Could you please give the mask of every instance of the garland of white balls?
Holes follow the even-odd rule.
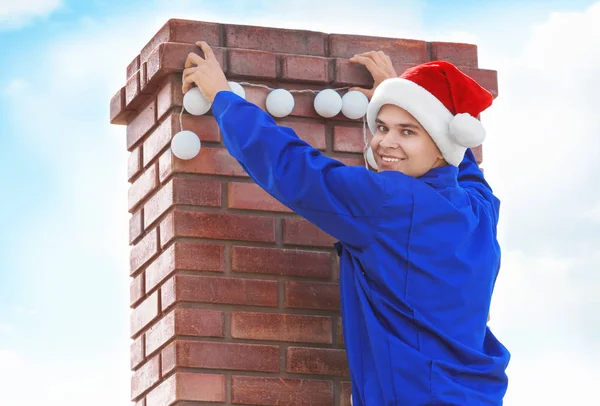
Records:
[[[331,118],[341,113],[349,119],[363,119],[363,133],[365,145],[364,151],[365,159],[372,167],[376,168],[375,160],[367,142],[365,117],[369,101],[365,95],[358,91],[348,91],[342,98],[337,91],[349,89],[348,87],[333,89],[316,90],[308,89],[299,90],[273,89],[264,85],[245,82],[238,83],[229,81],[229,85],[232,91],[242,98],[246,99],[245,89],[241,85],[264,88],[270,91],[266,100],[266,109],[273,117],[280,118],[288,116],[292,111],[295,105],[295,101],[292,93],[309,93],[316,94],[313,105],[316,112],[324,118]],[[205,114],[210,110],[212,103],[206,99],[198,88],[194,87],[183,96],[183,105],[179,118],[181,131],[174,136],[171,142],[172,153],[179,159],[188,160],[197,156],[201,148],[200,138],[190,130],[183,130],[182,115],[184,110],[193,115],[199,116]]]

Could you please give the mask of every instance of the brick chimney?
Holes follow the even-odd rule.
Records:
[[[367,70],[348,61],[354,54],[370,50],[382,50],[390,56],[399,74],[408,67],[439,58],[453,62],[497,96],[496,71],[478,69],[476,45],[334,34],[170,19],[127,66],[126,84],[110,100],[110,123],[126,125],[126,147],[130,153],[128,165],[130,226],[131,328],[131,399],[138,406],[192,405],[196,403],[262,405],[350,405],[350,387],[339,314],[338,265],[333,245],[333,239],[277,202],[255,185],[225,148],[213,116],[183,116],[183,127],[196,133],[203,140],[201,153],[189,162],[176,159],[169,150],[170,139],[179,131],[179,114],[182,105],[181,74],[187,53],[199,51],[194,42],[204,39],[213,47],[229,80],[250,82],[291,89],[319,89],[358,85],[370,88],[372,80]],[[362,121],[347,120],[343,115],[324,120],[313,110],[313,94],[295,94],[296,105],[291,115],[277,122],[295,129],[300,137],[325,154],[351,165],[364,165],[361,154],[363,142]],[[247,99],[265,109],[266,89],[246,87]],[[481,148],[475,149],[476,155],[481,162]]]

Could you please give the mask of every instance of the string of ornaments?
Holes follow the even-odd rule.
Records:
[[[240,83],[229,81],[229,86],[233,92],[242,98],[246,99],[245,91],[242,85],[253,87],[261,87],[270,91],[266,100],[266,109],[273,117],[280,118],[288,116],[292,111],[295,105],[293,93],[309,93],[316,94],[313,104],[315,110],[321,117],[330,118],[342,113],[346,117],[353,120],[363,118],[363,135],[365,144],[364,151],[365,160],[371,167],[376,168],[375,160],[371,149],[368,145],[366,133],[366,114],[369,102],[368,98],[362,93],[358,91],[349,91],[342,97],[337,91],[349,89],[349,87],[319,90],[306,89],[300,90],[273,89],[265,85],[245,82]],[[183,96],[183,105],[179,118],[181,131],[174,136],[171,142],[172,153],[178,158],[184,160],[191,160],[199,154],[201,147],[201,142],[199,138],[193,131],[183,130],[182,117],[184,110],[193,115],[198,116],[206,114],[211,108],[212,103],[206,99],[198,88],[194,87]]]

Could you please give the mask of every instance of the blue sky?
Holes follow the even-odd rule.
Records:
[[[124,404],[129,397],[128,282],[128,231],[125,128],[108,124],[109,99],[124,83],[126,66],[165,21],[173,17],[212,21],[310,29],[321,31],[477,43],[481,67],[499,70],[500,96],[483,118],[489,134],[484,151],[486,174],[503,202],[500,231],[504,258],[492,309],[491,329],[513,352],[506,405],[546,404],[584,404],[595,395],[593,383],[600,380],[600,316],[599,289],[600,193],[598,189],[600,138],[599,102],[594,89],[600,88],[600,2],[586,1],[338,1],[99,1],[21,0],[15,3],[0,0],[0,181],[4,191],[0,203],[0,404],[19,406],[39,404],[74,405],[84,398],[89,405]],[[28,382],[37,382],[33,393]]]

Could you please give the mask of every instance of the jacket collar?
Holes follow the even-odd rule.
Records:
[[[418,178],[422,181],[433,186],[442,187],[451,187],[458,186],[458,167],[451,165],[448,165],[436,168],[435,168]]]

